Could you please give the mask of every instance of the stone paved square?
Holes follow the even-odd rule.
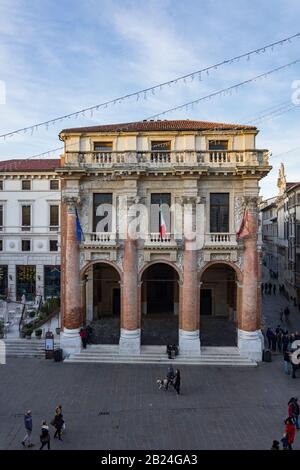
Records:
[[[154,365],[137,365],[67,364],[35,359],[12,359],[0,369],[1,428],[0,433],[0,449],[21,449],[21,441],[24,435],[23,422],[23,411],[32,409],[34,426],[33,437],[36,449],[39,444],[39,429],[41,421],[45,419],[50,423],[57,405],[62,404],[67,429],[62,442],[53,439],[53,430],[51,426],[51,449],[163,449],[269,449],[274,438],[280,440],[283,432],[283,422],[287,412],[287,403],[290,397],[299,394],[300,378],[294,379],[283,374],[281,359],[275,357],[273,363],[263,363],[257,368],[232,368],[187,366],[182,368],[182,396],[177,396],[173,390],[166,392],[157,390],[156,379],[164,375],[167,367]],[[300,434],[296,438],[295,449],[300,449]]]

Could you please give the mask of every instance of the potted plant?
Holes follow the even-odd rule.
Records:
[[[35,336],[39,339],[41,339],[42,334],[42,330],[43,329],[39,328],[35,330]]]
[[[61,328],[60,327],[56,327],[55,331],[56,329],[56,334],[59,335],[61,331]]]
[[[31,336],[33,331],[32,327],[27,327],[25,330],[25,335],[26,339],[31,339]]]

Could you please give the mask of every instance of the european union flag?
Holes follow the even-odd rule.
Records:
[[[77,208],[75,208],[76,218],[76,237],[78,242],[81,242],[83,239],[83,233],[79,218]]]

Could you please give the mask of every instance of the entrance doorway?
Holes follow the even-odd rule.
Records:
[[[236,322],[237,324],[236,299],[237,292],[236,285],[236,272],[232,267],[224,263],[217,263],[207,268],[204,272],[201,279],[200,302],[200,324],[201,346],[236,346],[237,342],[237,337]]]
[[[149,266],[144,272],[142,278],[142,291],[141,300],[142,322],[142,344],[149,345],[157,345],[178,344],[178,324],[179,302],[179,287],[178,283],[179,279],[177,271],[171,266],[166,263],[159,262]]]

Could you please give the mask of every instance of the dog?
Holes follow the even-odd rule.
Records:
[[[162,389],[166,391],[167,389],[168,379],[164,378],[166,379],[157,379],[156,383],[157,383],[159,390],[161,390]]]

